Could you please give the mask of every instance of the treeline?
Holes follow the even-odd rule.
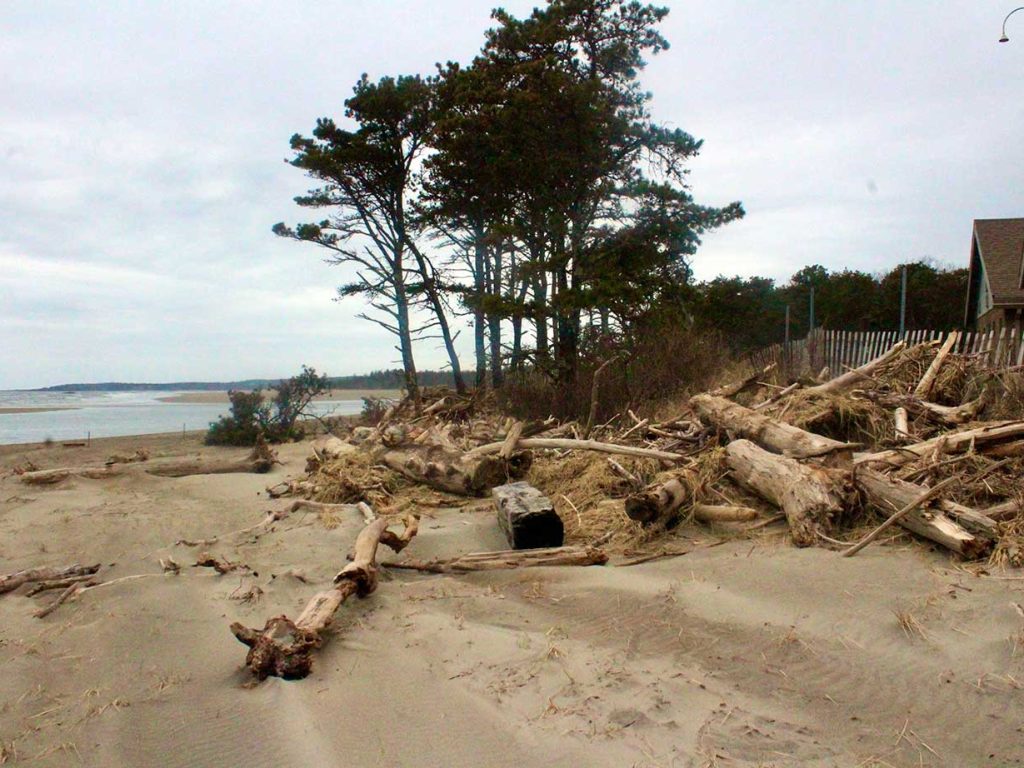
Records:
[[[387,390],[402,389],[404,385],[404,372],[400,369],[373,371],[367,374],[329,377],[327,381],[329,389],[378,389]],[[450,371],[419,370],[417,376],[420,386],[453,386],[453,379]]]
[[[851,331],[896,330],[899,326],[903,264],[880,276],[852,270],[830,271],[818,264],[801,269],[786,285],[778,286],[769,278],[722,277],[693,287],[690,302],[696,327],[717,330],[735,352],[762,348],[785,339],[786,306],[790,308],[790,334],[793,339],[805,337],[809,327],[811,289],[813,285],[815,327]],[[968,269],[944,269],[926,261],[905,264],[907,274],[906,329],[948,330],[961,327],[964,319]]]
[[[484,33],[482,50],[471,62],[438,64],[436,74],[359,79],[344,106],[347,128],[329,118],[318,119],[310,136],[293,135],[291,164],[307,173],[317,186],[295,202],[316,213],[314,222],[273,226],[277,235],[320,246],[351,277],[338,294],[363,297],[369,308],[363,316],[394,335],[401,356],[403,385],[415,396],[424,378],[415,363],[414,344],[436,338],[447,352],[452,380],[460,391],[469,384],[501,386],[506,375],[541,377],[556,391],[571,393],[588,380],[590,360],[628,355],[692,315],[691,259],[705,233],[744,215],[738,201],[719,208],[696,203],[687,184],[687,164],[703,143],[680,129],[657,123],[649,112],[651,96],[638,81],[647,57],[669,47],[657,28],[669,11],[629,0],[552,0],[521,20],[502,10],[493,11],[494,27]],[[464,373],[454,340],[467,320],[475,338],[472,370]]]

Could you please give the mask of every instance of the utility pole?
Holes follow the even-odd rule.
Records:
[[[906,307],[907,277],[907,267],[904,263],[902,267],[901,276],[900,307],[899,330],[899,338],[903,339],[906,329],[905,325]]]
[[[790,305],[787,304],[785,307],[785,322],[784,341],[786,349],[788,350],[790,341]]]

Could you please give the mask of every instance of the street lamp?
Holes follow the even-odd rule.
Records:
[[[999,40],[1000,43],[1005,43],[1010,40],[1006,34],[1006,24],[1008,19],[1015,13],[1019,11],[1024,10],[1024,5],[1011,11],[1004,19],[1002,29],[1002,35]]]

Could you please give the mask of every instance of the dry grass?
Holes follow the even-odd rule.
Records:
[[[893,611],[899,626],[907,637],[912,640],[916,639],[927,640],[928,636],[923,626],[909,609],[899,608]]]
[[[396,492],[408,484],[405,480],[385,467],[375,463],[370,452],[361,450],[348,453],[320,467],[311,478],[317,490],[314,496],[316,501],[328,503],[355,503],[363,501],[377,508],[389,507]]]

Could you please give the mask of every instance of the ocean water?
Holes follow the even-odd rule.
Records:
[[[122,392],[56,392],[0,391],[0,408],[63,408],[67,410],[42,411],[25,413],[0,413],[0,444],[34,443],[47,440],[64,441],[85,439],[89,437],[108,437],[199,430],[205,429],[222,415],[229,414],[229,404],[165,402],[158,399],[180,393],[173,391]],[[361,412],[362,400],[331,399],[314,403],[312,409],[318,416],[355,414]]]

